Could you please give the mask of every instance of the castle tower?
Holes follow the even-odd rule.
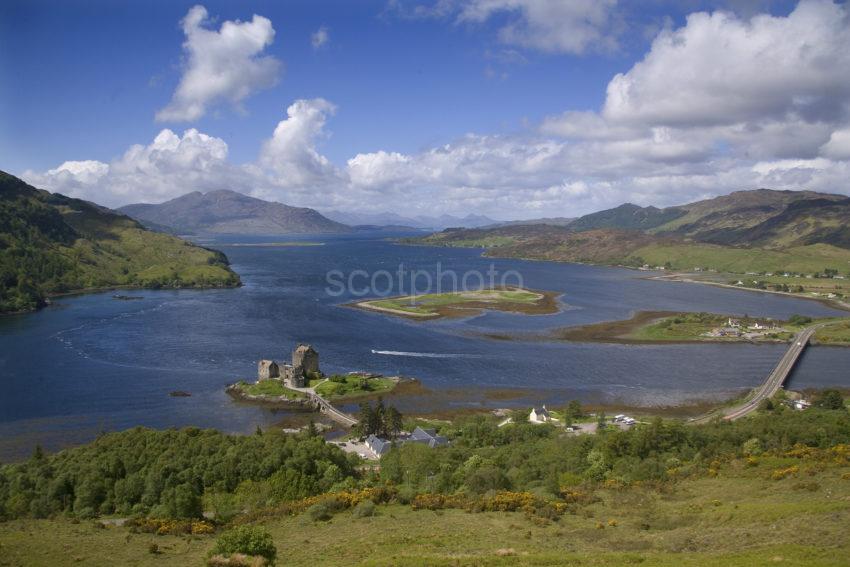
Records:
[[[309,344],[299,344],[292,354],[292,367],[295,369],[301,368],[304,376],[311,376],[320,372],[319,367],[319,356],[317,351]]]

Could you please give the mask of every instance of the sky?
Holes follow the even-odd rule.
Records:
[[[138,202],[162,202],[192,191],[228,189],[297,206],[365,213],[485,215],[504,220],[579,215],[628,202],[664,207],[751,188],[804,189],[850,194],[850,12],[845,3],[819,0],[797,2],[666,0],[346,0],[213,2],[78,0],[5,0],[0,6],[0,167],[39,187],[115,207]]]

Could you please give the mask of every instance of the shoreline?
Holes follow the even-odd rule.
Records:
[[[668,318],[679,316],[683,312],[669,311],[636,311],[630,319],[607,321],[578,326],[554,328],[542,333],[524,335],[520,333],[485,333],[476,335],[493,340],[510,341],[538,341],[640,345],[652,345],[737,344],[765,345],[788,344],[793,340],[780,338],[705,337],[657,339],[636,337],[630,337],[629,335]],[[813,338],[811,346],[824,346],[844,348],[850,347],[850,343],[821,343]]]
[[[406,299],[413,296],[403,295],[365,299],[343,304],[340,306],[376,313],[395,316],[417,321],[434,320],[449,318],[463,318],[477,316],[486,311],[495,311],[528,315],[548,315],[560,313],[564,309],[558,298],[564,296],[562,292],[522,288],[496,288],[502,291],[525,291],[541,296],[530,304],[500,300],[490,303],[486,301],[472,301],[436,306],[433,312],[425,313],[417,313],[374,304],[381,301]],[[460,294],[464,292],[444,292]],[[423,297],[435,294],[423,294]]]
[[[777,294],[788,297],[818,302],[829,307],[850,312],[850,304],[832,299],[808,296],[801,294],[771,290],[762,290],[703,280],[687,277],[691,272],[671,271],[672,272],[659,275],[648,275],[639,279],[658,281],[665,281],[709,285],[743,291]],[[402,246],[414,246],[434,248],[455,248],[481,250],[480,256],[486,258],[493,258],[539,262],[550,262],[560,264],[574,264],[574,265],[624,269],[637,272],[659,272],[660,270],[646,270],[633,266],[618,264],[557,260],[532,257],[491,254],[492,248],[477,246],[461,246],[441,245],[416,242],[405,242],[398,240],[394,240],[395,244]],[[734,274],[730,272],[731,275],[739,276],[744,274]]]
[[[39,306],[32,309],[6,312],[0,312],[0,317],[4,316],[28,314],[35,313],[53,305],[51,300],[84,295],[123,290],[150,291],[177,290],[197,290],[236,289],[244,285],[240,279],[237,283],[230,285],[204,285],[162,286],[156,287],[126,284],[88,288],[84,288],[60,292],[53,292],[46,294],[44,305]]]
[[[799,299],[814,301],[835,309],[850,312],[850,303],[841,302],[834,299],[807,296],[802,294],[772,290],[763,290],[734,285],[691,278],[688,272],[675,272],[673,273],[656,276],[648,276],[642,279],[654,281],[662,281],[701,284],[742,291],[774,294]]]
[[[293,393],[293,398],[285,395],[276,396],[265,394],[249,394],[244,391],[244,387],[252,385],[250,382],[240,381],[225,386],[225,392],[237,402],[274,408],[313,411],[315,404],[308,391],[314,396],[321,397],[326,403],[343,405],[385,396],[404,395],[399,390],[412,388],[417,389],[422,388],[420,381],[414,378],[399,376],[393,376],[385,378],[392,381],[393,385],[390,389],[379,391],[368,391],[332,396],[324,396],[315,392],[314,388],[294,389],[282,386]]]

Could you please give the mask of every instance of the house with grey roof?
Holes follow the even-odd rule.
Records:
[[[365,441],[366,446],[377,456],[380,457],[387,453],[393,445],[403,445],[407,443],[414,443],[426,445],[431,448],[448,445],[449,441],[446,437],[437,434],[435,429],[424,429],[420,427],[416,427],[413,432],[407,435],[403,435],[394,440],[388,440],[377,436],[373,434],[368,436]]]
[[[388,452],[392,446],[392,441],[383,439],[373,434],[367,437],[365,441],[366,446],[377,456],[380,457]]]
[[[424,429],[420,427],[416,427],[409,437],[404,440],[406,442],[410,442],[426,444],[431,448],[448,444],[448,440],[446,437],[438,435],[437,434],[435,429]]]

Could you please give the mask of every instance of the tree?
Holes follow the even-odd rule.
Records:
[[[830,410],[845,410],[844,399],[838,390],[824,390],[814,404],[820,408]]]
[[[601,430],[606,428],[606,416],[604,412],[600,412],[597,419],[597,430]]]
[[[571,400],[568,405],[566,413],[570,418],[574,420],[582,417],[583,413],[582,406],[578,400]]]
[[[812,322],[812,318],[811,317],[794,314],[789,319],[789,323],[800,326],[806,325]]]
[[[392,437],[397,437],[403,427],[403,418],[401,413],[394,407],[390,406],[387,410],[388,429]]]
[[[371,427],[374,422],[372,405],[366,402],[362,402],[359,409],[357,430],[358,429],[360,435],[364,437],[374,433]]]
[[[265,530],[259,527],[245,525],[226,532],[217,539],[215,547],[210,552],[210,556],[219,555],[228,557],[236,553],[252,556],[265,558],[269,563],[273,564],[276,557],[276,549],[272,536]]]

